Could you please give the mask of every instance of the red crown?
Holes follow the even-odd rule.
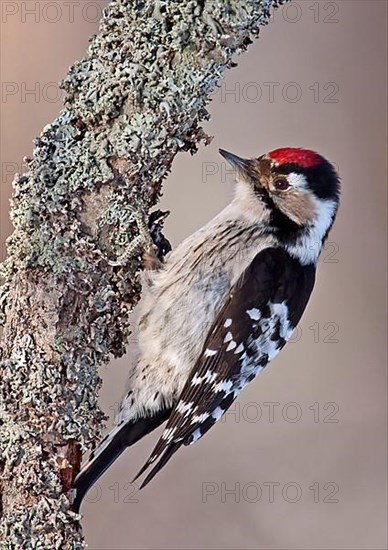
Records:
[[[304,168],[308,168],[316,165],[322,162],[323,158],[317,153],[311,150],[304,149],[300,148],[279,148],[269,153],[270,158],[276,161],[280,165],[288,163],[294,163]]]

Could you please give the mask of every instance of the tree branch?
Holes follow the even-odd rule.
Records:
[[[101,381],[97,367],[124,353],[129,330],[128,317],[140,294],[138,274],[142,266],[142,224],[160,194],[161,184],[179,150],[194,153],[201,141],[210,141],[199,124],[210,117],[205,107],[224,70],[233,65],[231,56],[244,50],[269,18],[269,9],[283,3],[276,0],[170,0],[113,0],[104,12],[98,34],[92,39],[87,56],[71,68],[61,87],[67,92],[64,112],[36,138],[33,159],[26,159],[28,173],[15,176],[12,218],[15,230],[8,243],[8,257],[2,268],[3,283],[0,300],[4,324],[1,352],[1,532],[2,548],[84,549],[84,543],[77,516],[69,510],[68,491],[80,465],[81,451],[89,448],[99,439],[104,417],[96,402]],[[153,237],[163,242],[160,232],[161,221],[154,214]]]

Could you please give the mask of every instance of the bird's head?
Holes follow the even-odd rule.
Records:
[[[237,192],[245,202],[257,202],[261,209],[268,214],[268,228],[291,247],[293,243],[299,248],[303,246],[313,247],[314,253],[308,256],[316,261],[323,243],[334,221],[339,201],[340,186],[338,174],[331,163],[314,151],[298,148],[280,148],[256,158],[246,159],[220,149],[220,153],[235,170],[240,187]]]

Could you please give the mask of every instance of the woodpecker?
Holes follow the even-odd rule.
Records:
[[[76,492],[73,508],[77,512],[85,493],[123,451],[166,421],[166,426],[150,457],[135,479],[153,465],[141,487],[145,486],[182,445],[189,445],[201,438],[228,409],[244,387],[260,373],[285,345],[303,314],[314,285],[316,266],[323,244],[334,221],[339,203],[340,185],[338,174],[332,165],[315,151],[299,148],[281,148],[255,158],[246,159],[221,149],[220,153],[233,168],[236,174],[235,197],[216,217],[185,240],[161,262],[156,259],[142,274],[143,294],[139,306],[139,355],[129,375],[128,387],[121,404],[115,427],[100,444],[76,478],[74,484]]]

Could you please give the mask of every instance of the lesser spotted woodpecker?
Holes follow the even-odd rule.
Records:
[[[115,426],[92,455],[75,480],[76,495],[73,507],[77,511],[87,490],[125,449],[166,421],[166,426],[150,457],[138,475],[155,464],[141,486],[146,485],[182,445],[189,445],[201,438],[228,409],[244,387],[260,373],[286,343],[299,321],[313,289],[317,261],[336,214],[339,201],[339,178],[333,166],[320,155],[310,150],[295,148],[282,148],[253,159],[244,159],[223,150],[219,151],[236,172],[235,195],[231,203],[206,225],[185,240],[167,256],[163,264],[155,262],[154,268],[143,273],[143,295],[139,305],[139,356],[129,376],[128,390],[123,399]]]

